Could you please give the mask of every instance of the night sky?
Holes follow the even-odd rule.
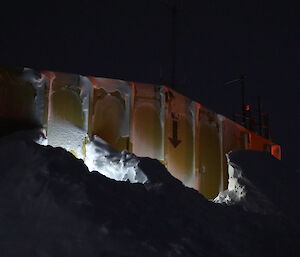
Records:
[[[261,95],[264,111],[270,112],[271,134],[272,140],[282,146],[284,160],[294,167],[300,169],[298,158],[300,119],[299,107],[300,101],[300,27],[299,8],[295,1],[263,1],[259,0],[245,1],[204,0],[206,1],[183,0],[178,11],[177,27],[176,72],[176,90],[212,109],[231,118],[233,111],[238,112],[241,103],[239,87],[225,87],[224,82],[237,78],[244,73],[247,77],[246,84],[247,104],[256,104],[256,97]],[[82,1],[81,5],[72,1],[72,5],[62,2],[58,4],[38,1],[34,5],[28,2],[15,4],[10,2],[1,8],[0,22],[1,26],[0,41],[0,64],[31,67],[37,69],[45,69],[153,83],[170,84],[172,65],[172,26],[170,5],[176,1],[160,0],[120,1],[112,0],[100,1]]]

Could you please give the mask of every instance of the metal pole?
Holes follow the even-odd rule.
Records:
[[[258,113],[258,134],[262,136],[263,132],[262,131],[262,114],[261,101],[261,97],[259,96],[257,97]]]
[[[240,78],[229,81],[225,83],[224,84],[224,85],[228,85],[237,84],[241,86],[241,108],[242,110],[241,115],[242,119],[241,123],[245,128],[246,126],[246,115],[247,117],[245,102],[246,104],[245,87],[245,81],[246,77],[245,75],[241,75]]]
[[[245,102],[245,77],[243,74],[241,77],[241,97],[242,101],[241,105],[242,109],[242,122],[245,127],[246,125],[246,117]]]
[[[175,89],[176,73],[176,56],[177,40],[176,36],[177,26],[177,7],[175,2],[172,6],[172,17],[171,15],[172,23],[172,36],[171,34],[172,40],[172,60],[171,77],[171,88]]]

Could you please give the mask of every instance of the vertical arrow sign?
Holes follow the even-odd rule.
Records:
[[[168,138],[172,144],[175,149],[181,142],[182,141],[178,139],[178,121],[174,116],[173,114],[172,117],[172,137],[170,137]]]

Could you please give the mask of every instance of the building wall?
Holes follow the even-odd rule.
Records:
[[[214,198],[219,192],[227,188],[228,176],[226,154],[230,151],[240,149],[267,151],[278,159],[282,158],[280,146],[250,131],[229,119],[212,111],[165,86],[123,81],[114,79],[87,77],[76,74],[69,74],[49,71],[39,72],[29,69],[1,69],[0,70],[0,131],[2,135],[17,128],[24,129],[34,127],[45,127],[49,143],[54,146],[62,146],[79,158],[85,159],[85,145],[88,135],[95,135],[108,142],[111,146],[120,151],[125,149],[131,151],[139,156],[146,156],[157,159],[166,165],[170,172],[187,186],[195,188],[205,196],[210,199]]]

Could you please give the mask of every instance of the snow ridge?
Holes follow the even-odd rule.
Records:
[[[258,188],[248,179],[243,170],[239,165],[235,163],[230,161],[230,153],[227,154],[228,166],[228,177],[229,175],[228,184],[228,189],[220,193],[214,200],[215,203],[219,203],[229,205],[240,205],[245,211],[249,211],[257,213],[267,214],[271,214],[276,212],[274,205],[264,194],[260,192]]]
[[[99,172],[107,177],[117,180],[122,181],[126,181],[128,180],[132,183],[144,183],[147,181],[147,177],[141,170],[138,166],[139,160],[134,154],[129,152],[126,150],[122,151],[121,153],[115,150],[108,144],[103,140],[96,136],[91,136],[89,141],[86,145],[86,156],[85,163],[91,172],[94,170]]]

